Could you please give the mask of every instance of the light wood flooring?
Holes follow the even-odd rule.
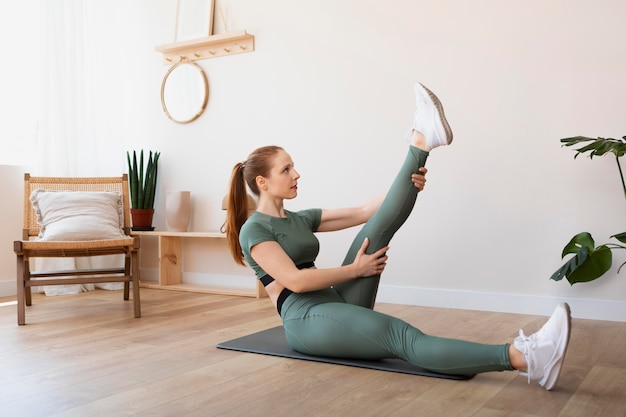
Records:
[[[561,416],[565,417],[626,416],[626,323],[574,319],[570,346],[558,388],[549,392],[513,372],[481,374],[468,381],[454,381],[222,350],[215,348],[217,343],[279,325],[279,318],[268,300],[239,297],[142,289],[142,319],[133,318],[131,302],[124,302],[119,291],[97,291],[75,295],[51,297],[36,294],[32,307],[27,307],[27,326],[16,326],[16,305],[3,305],[8,299],[0,299],[0,416],[30,416],[309,416],[465,416],[486,417]],[[521,326],[529,333],[540,327],[546,317],[386,304],[378,304],[377,309],[409,321],[428,333],[490,343],[512,341]]]

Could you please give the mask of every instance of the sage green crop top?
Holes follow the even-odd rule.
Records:
[[[314,233],[321,223],[321,209],[308,209],[295,212],[285,210],[286,218],[276,217],[257,212],[253,213],[242,226],[239,237],[240,244],[246,261],[254,271],[258,280],[267,274],[254,260],[250,254],[252,247],[257,244],[267,241],[274,241],[279,244],[296,265],[300,265],[314,262],[319,252],[319,242]]]

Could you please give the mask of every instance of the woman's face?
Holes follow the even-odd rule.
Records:
[[[299,173],[294,168],[294,164],[289,154],[283,150],[279,150],[273,158],[272,166],[268,177],[264,177],[264,185],[261,189],[266,192],[275,197],[286,199],[291,199],[297,197],[297,181],[300,177]]]

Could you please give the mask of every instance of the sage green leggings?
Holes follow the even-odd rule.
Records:
[[[390,358],[400,358],[429,371],[452,375],[472,375],[483,372],[513,370],[508,355],[509,344],[489,345],[430,336],[402,320],[373,310],[380,275],[354,280],[325,290],[289,295],[282,305],[281,315],[288,343],[294,350],[307,354],[319,356],[372,360]],[[372,253],[388,244],[395,233],[405,221],[413,208],[418,192],[411,180],[411,175],[425,165],[428,154],[410,145],[408,154],[380,208],[363,227],[356,237],[343,263],[352,263],[366,236],[370,241],[367,252]]]

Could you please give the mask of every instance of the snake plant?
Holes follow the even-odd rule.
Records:
[[[586,231],[574,236],[562,251],[562,258],[568,255],[573,254],[550,278],[558,282],[565,276],[571,285],[580,282],[587,282],[592,281],[602,276],[612,267],[612,251],[616,249],[626,249],[626,246],[615,243],[605,243],[596,247],[592,235]],[[582,146],[576,149],[575,158],[584,153],[588,153],[590,158],[611,154],[615,156],[625,198],[626,198],[626,186],[621,165],[619,160],[626,152],[626,135],[620,139],[606,138],[593,138],[579,136],[560,139],[563,146],[569,147],[581,144]],[[626,232],[622,232],[609,237],[626,244]]]
[[[154,152],[150,151],[144,174],[144,153],[141,149],[139,160],[138,164],[136,151],[133,151],[132,160],[129,152],[127,150],[127,159],[129,171],[129,184],[131,200],[131,207],[134,209],[153,209],[156,188],[158,167],[158,160],[161,152]]]

